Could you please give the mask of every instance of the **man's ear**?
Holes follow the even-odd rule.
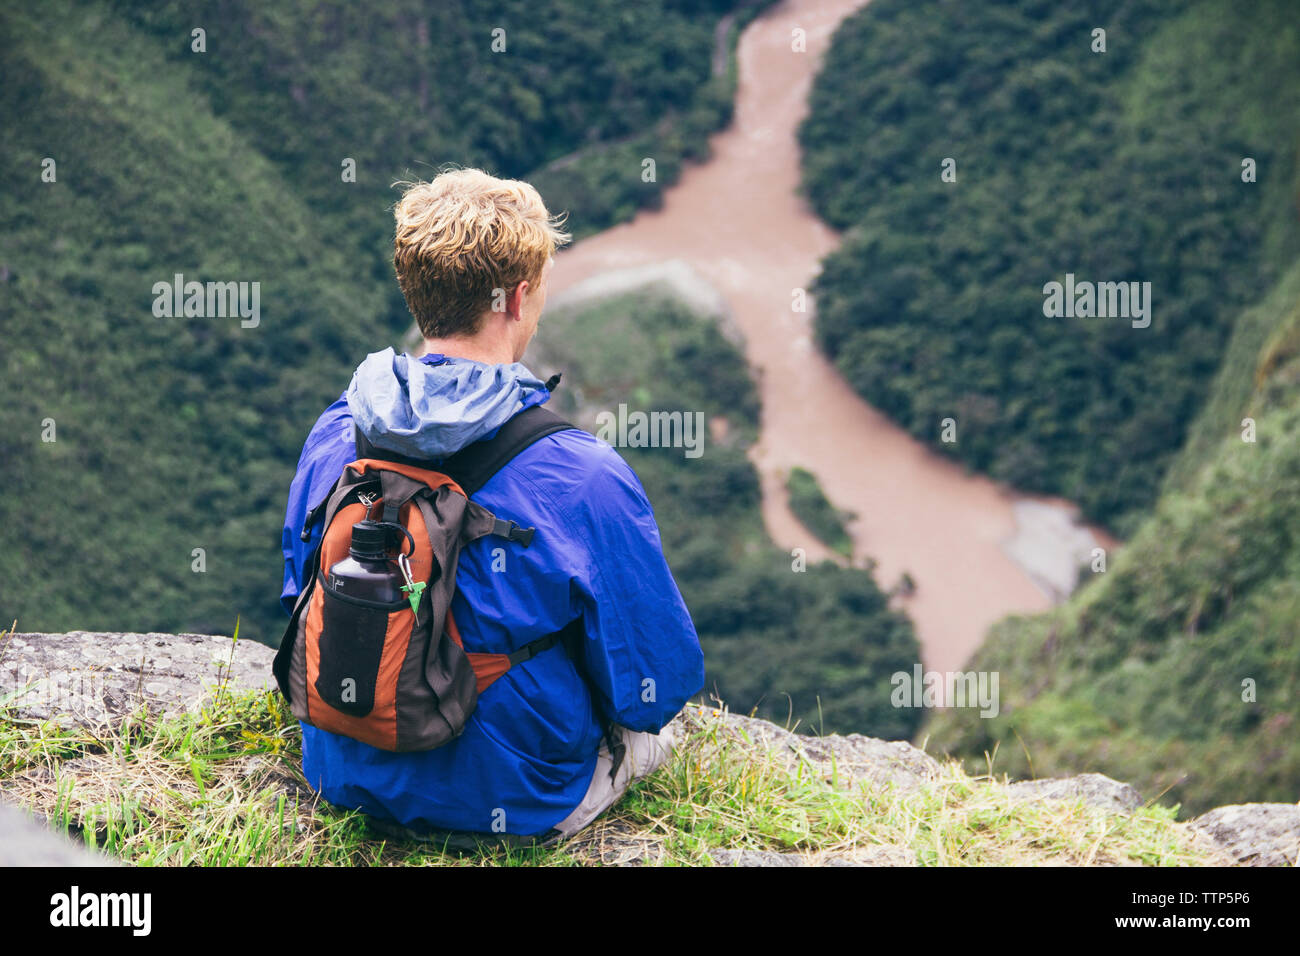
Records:
[[[518,283],[508,296],[506,302],[506,311],[508,316],[513,319],[518,319],[522,318],[522,311],[524,299],[530,283],[525,280]]]

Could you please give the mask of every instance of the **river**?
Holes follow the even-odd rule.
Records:
[[[550,278],[550,302],[562,302],[584,282],[608,280],[610,273],[684,262],[720,293],[744,337],[746,359],[759,374],[762,414],[760,436],[750,455],[762,479],[764,520],[773,539],[785,549],[804,548],[811,561],[832,555],[794,519],[787,507],[783,475],[796,464],[814,472],[831,502],[858,515],[850,527],[855,557],[869,555],[877,561],[877,583],[889,589],[906,570],[917,584],[913,596],[895,599],[915,623],[925,667],[939,671],[958,670],[978,647],[991,623],[1009,613],[1043,611],[1061,597],[1061,577],[1070,577],[1074,554],[1094,543],[1116,545],[1099,530],[1074,527],[1069,503],[1020,495],[936,455],[862,400],[812,343],[813,308],[800,314],[792,309],[792,289],[808,289],[823,257],[837,246],[838,234],[818,219],[798,193],[799,155],[796,133],[819,60],[840,20],[864,4],[862,0],[787,0],[747,26],[738,43],[739,82],[733,123],[711,139],[711,159],[688,168],[666,192],[662,206],[560,252]],[[794,29],[806,31],[806,52],[791,49]]]

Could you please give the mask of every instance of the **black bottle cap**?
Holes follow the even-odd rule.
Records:
[[[350,552],[351,556],[358,560],[379,561],[386,560],[388,551],[389,530],[383,524],[369,520],[363,520],[353,525]]]

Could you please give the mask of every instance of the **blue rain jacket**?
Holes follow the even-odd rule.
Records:
[[[583,616],[585,681],[562,646],[552,648],[508,671],[483,693],[461,736],[433,752],[393,753],[303,723],[303,771],[310,784],[329,802],[411,826],[485,832],[540,835],[574,811],[591,783],[603,730],[593,707],[593,693],[611,719],[635,731],[658,732],[704,684],[703,659],[696,631],[663,555],[654,513],[635,474],[610,445],[582,430],[550,434],[520,453],[473,497],[498,516],[538,530],[529,548],[489,536],[470,543],[461,553],[452,608],[467,651],[508,653]],[[306,440],[288,498],[283,540],[285,571],[282,603],[289,614],[305,582],[305,565],[323,530],[318,523],[308,543],[299,539],[307,512],[320,502],[355,454],[353,421],[375,446],[432,462],[493,434],[513,415],[550,397],[544,385],[521,364],[491,365],[436,354],[415,359],[389,349],[366,357],[345,393],[322,413]],[[493,573],[493,549],[504,549],[505,573]]]

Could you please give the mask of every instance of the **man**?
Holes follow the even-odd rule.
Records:
[[[537,531],[530,548],[506,550],[491,536],[469,543],[461,553],[452,608],[466,651],[509,653],[580,618],[584,637],[575,659],[559,645],[507,670],[481,697],[461,736],[433,751],[395,754],[303,723],[303,773],[328,802],[361,810],[405,834],[505,834],[542,843],[573,835],[619,798],[631,781],[662,766],[673,746],[661,731],[704,682],[702,654],[692,622],[663,556],[654,514],[634,473],[609,445],[580,429],[548,434],[519,453],[472,497],[491,511]],[[409,188],[397,205],[394,262],[399,285],[424,338],[425,354],[418,359],[386,349],[365,358],[344,395],[323,413],[308,436],[290,492],[284,531],[285,578],[282,602],[289,612],[311,569],[303,567],[322,530],[300,542],[305,516],[356,456],[353,424],[376,449],[433,463],[492,435],[513,416],[548,399],[550,391],[520,362],[540,320],[555,249],[567,241],[532,186],[470,169],[449,172]]]

